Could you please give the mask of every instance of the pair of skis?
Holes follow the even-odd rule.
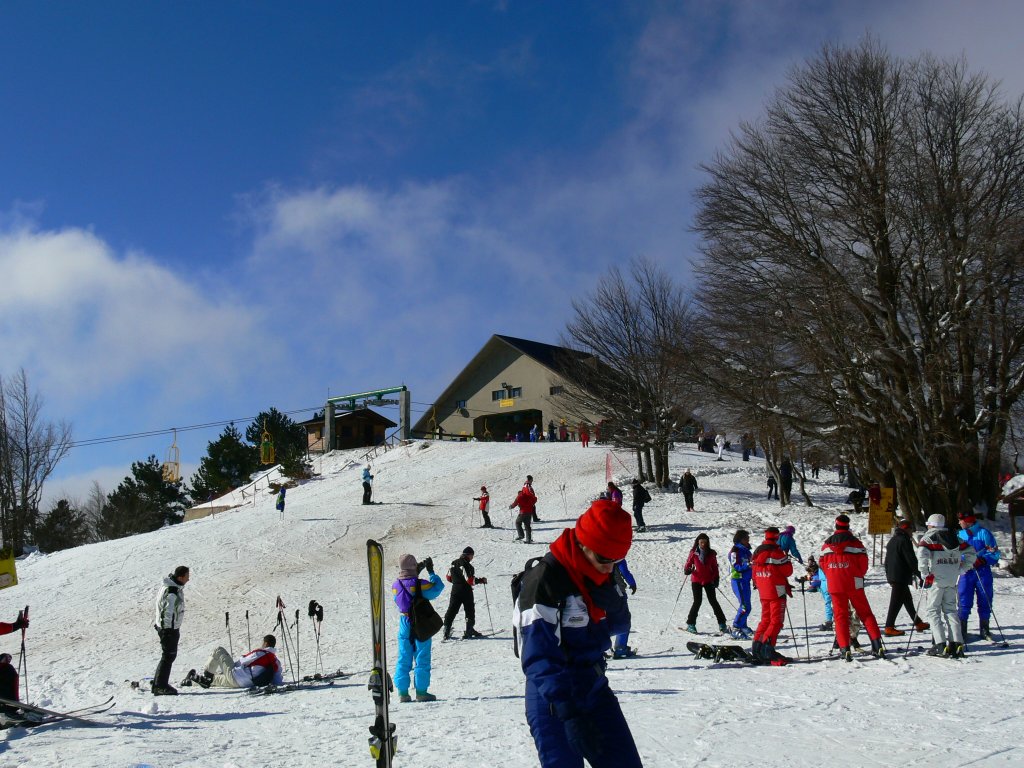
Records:
[[[13,716],[8,716],[6,727],[15,727],[19,726],[30,727],[56,722],[69,721],[79,725],[97,727],[107,726],[111,724],[89,719],[93,715],[100,714],[109,710],[114,706],[114,697],[112,696],[103,702],[73,710],[63,712],[40,707],[22,702],[10,700],[0,697],[0,705],[11,710],[19,710],[24,713],[33,713],[39,717],[19,719]]]
[[[372,539],[367,541],[367,554],[370,594],[370,612],[372,636],[373,660],[368,683],[368,688],[374,701],[375,713],[374,723],[370,728],[369,748],[378,768],[390,768],[397,745],[395,726],[389,719],[389,698],[393,687],[387,668],[384,632],[385,628],[383,560],[383,546]]]

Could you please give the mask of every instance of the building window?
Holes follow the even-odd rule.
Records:
[[[502,389],[492,391],[492,401],[497,401],[501,400],[505,398],[505,391],[506,390]]]
[[[564,386],[551,386],[548,393],[552,396],[561,395],[564,391]]]
[[[467,407],[467,400],[463,399],[464,400],[457,400],[456,403],[456,408],[459,409],[466,409]]]
[[[509,389],[509,398],[522,398],[522,387],[513,387]]]

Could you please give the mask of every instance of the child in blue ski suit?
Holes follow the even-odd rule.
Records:
[[[434,573],[432,560],[428,557],[423,564],[430,577],[429,581],[417,578],[420,568],[413,554],[404,554],[399,561],[399,577],[392,585],[394,600],[401,614],[397,638],[398,651],[394,677],[394,683],[399,694],[399,701],[404,703],[412,700],[409,691],[411,672],[415,666],[415,701],[433,701],[437,698],[428,692],[430,682],[432,637],[422,642],[413,636],[409,613],[418,582],[424,599],[432,600],[441,594],[444,588],[441,578]]]
[[[788,555],[803,566],[804,562],[799,552],[795,543],[795,527],[792,525],[787,525],[779,538],[779,547]]]
[[[613,658],[620,659],[633,656],[637,653],[628,646],[628,637],[631,627],[631,615],[628,608],[628,601],[626,601],[624,613],[625,631],[618,633],[612,637]],[[627,587],[631,593],[635,595],[637,588],[635,577],[631,574],[625,559],[616,564],[616,568],[612,575],[615,582],[624,595]]]
[[[1000,554],[993,535],[978,522],[973,512],[959,513],[959,520],[961,529],[958,533],[959,540],[966,543],[977,551],[978,555],[972,570],[961,575],[958,585],[959,616],[965,641],[967,637],[967,621],[972,609],[976,594],[978,602],[978,613],[981,636],[986,639],[993,639],[989,625],[994,594],[993,587],[992,566],[998,565]]]
[[[727,556],[731,567],[731,579],[732,589],[737,599],[738,607],[733,623],[731,634],[737,638],[749,638],[752,634],[746,622],[751,610],[751,580],[752,576],[751,563],[751,551],[749,545],[749,532],[741,529],[734,534],[734,545]]]

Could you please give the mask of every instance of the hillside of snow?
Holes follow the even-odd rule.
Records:
[[[511,649],[508,577],[574,521],[605,486],[606,449],[575,444],[412,443],[374,460],[374,498],[382,504],[361,506],[358,452],[335,452],[318,463],[319,477],[289,491],[283,521],[269,493],[244,507],[143,535],[30,558],[19,564],[20,585],[1,592],[0,619],[9,620],[27,603],[33,618],[26,640],[29,700],[58,710],[116,697],[116,706],[100,719],[110,727],[84,728],[64,723],[2,731],[0,766],[138,767],[373,766],[366,744],[373,711],[365,675],[371,660],[365,541],[373,537],[384,543],[387,586],[396,576],[398,555],[432,556],[440,574],[467,544],[475,547],[477,573],[490,579],[487,590],[477,589],[477,628],[502,630],[484,641],[434,642],[432,691],[437,703],[391,704],[400,746],[394,765],[421,768],[500,765],[515,768],[539,764],[524,716],[523,676]],[[677,603],[685,557],[697,532],[707,531],[723,563],[736,528],[751,529],[755,546],[764,526],[794,524],[803,557],[817,552],[847,494],[830,471],[809,486],[816,508],[797,504],[784,510],[765,498],[765,471],[761,460],[720,462],[686,447],[671,453],[672,477],[690,466],[700,482],[695,513],[686,513],[682,495],[655,493],[645,512],[649,532],[637,535],[628,561],[640,587],[632,599],[634,660],[609,662],[608,673],[647,766],[819,766],[1024,764],[1021,630],[1024,625],[1024,582],[999,571],[996,580],[996,614],[1011,648],[972,642],[965,662],[899,655],[907,640],[888,643],[892,660],[848,663],[835,660],[779,668],[722,666],[695,659],[684,647],[694,637],[679,630],[691,601],[688,586]],[[277,595],[286,603],[289,621],[298,609],[301,674],[313,672],[314,637],[306,606],[313,599],[324,605],[321,646],[325,667],[360,673],[333,685],[259,697],[236,691],[182,688],[180,697],[158,697],[130,688],[128,681],[152,675],[160,652],[153,626],[155,597],[164,576],[180,563],[191,567],[186,614],[172,684],[203,664],[215,646],[228,644],[224,612],[228,612],[235,656],[275,629]],[[826,655],[833,636],[815,630],[824,618],[820,594],[797,595],[789,609],[800,652],[804,654],[806,626],[814,656]],[[508,508],[527,473],[534,475],[539,504],[533,546],[516,543]],[[869,599],[881,624],[889,599],[880,560],[869,574]],[[490,489],[495,530],[482,530],[472,497],[483,483]],[[388,598],[389,665],[393,671],[397,612]],[[625,485],[633,467],[628,454],[613,458],[613,474]],[[18,655],[18,634],[0,638],[0,650]],[[715,629],[711,611],[704,605],[697,629]],[[786,655],[796,655],[788,625],[779,646]],[[867,516],[855,518],[854,531],[863,535]],[[1004,554],[1009,550],[1008,534],[996,534]],[[444,613],[448,590],[434,604]],[[917,634],[912,646],[931,642]]]

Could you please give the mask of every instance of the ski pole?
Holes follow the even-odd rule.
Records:
[[[225,613],[225,622],[229,643],[229,651],[233,659],[234,658],[233,647],[230,624],[229,619],[229,613],[227,610]]]
[[[687,582],[684,580],[679,590],[666,624],[664,628],[659,632],[659,636],[663,635],[670,627],[674,613]]]
[[[247,647],[251,649],[252,646],[251,641],[250,627],[249,612],[246,608],[245,616],[246,620],[247,638]]]
[[[300,637],[299,626],[299,620],[300,612],[298,608],[295,611],[295,621],[294,625],[295,631],[296,661],[296,682],[301,675]]]
[[[279,595],[276,600],[277,614],[277,626],[284,642],[287,660],[293,677],[293,682],[297,682],[291,650],[291,645],[289,637],[289,630],[284,615],[285,605]]]
[[[925,590],[921,589],[917,604],[915,608],[915,613],[911,630],[909,634],[907,644],[904,650],[904,658],[908,657],[910,647],[914,632],[916,629],[917,620],[920,616],[920,606],[923,600]]]
[[[25,642],[26,632],[29,613],[29,607],[27,604],[24,609],[18,616],[22,619],[20,652],[18,670],[23,677],[25,682],[25,700],[29,701],[29,690],[27,668],[27,656]]]
[[[790,626],[792,639],[794,644],[794,648],[796,652],[797,658],[799,658],[799,647],[796,638],[795,631],[788,608],[788,600],[785,608],[786,612],[786,616]]]
[[[561,493],[563,501],[563,506],[565,511],[566,517],[569,517],[566,498],[565,489],[566,488],[565,484],[562,484],[561,489]]]
[[[805,620],[805,637],[807,654],[807,658],[810,659],[809,630],[807,612],[805,587],[806,581],[800,581],[804,616]]]
[[[489,605],[489,601],[486,582],[483,585],[484,589],[485,599],[485,606],[487,611],[489,622],[490,630],[491,634],[495,633]]]
[[[720,585],[717,588],[718,592],[724,597],[726,601],[730,606],[732,610],[737,611],[737,607],[728,596],[726,592],[722,589]]]

